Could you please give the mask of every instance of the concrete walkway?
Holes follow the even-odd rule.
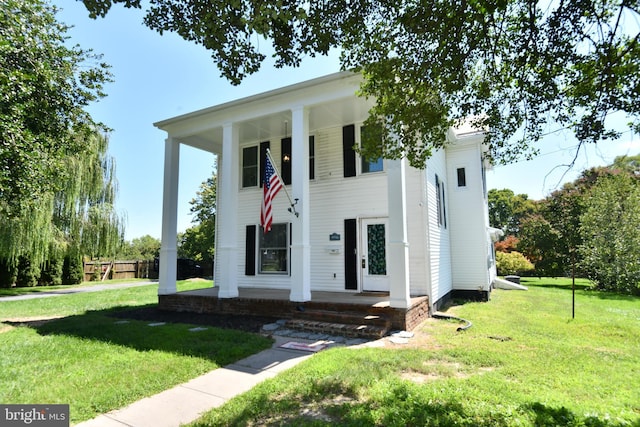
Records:
[[[108,290],[127,288],[151,285],[157,285],[158,281],[144,281],[142,282],[121,283],[115,284],[100,284],[76,287],[72,286],[64,289],[58,289],[40,292],[35,292],[28,294],[13,296],[8,296],[0,297],[0,301],[10,301],[34,299],[52,297],[77,293],[96,292]]]
[[[247,391],[259,383],[299,363],[315,353],[310,352],[280,348],[282,344],[292,341],[290,337],[274,336],[275,342],[271,348],[243,359],[233,364],[220,368],[173,388],[136,402],[124,408],[112,411],[76,425],[80,427],[174,427],[196,420],[204,413],[223,404],[232,397]],[[296,339],[296,342],[314,343],[310,340]]]

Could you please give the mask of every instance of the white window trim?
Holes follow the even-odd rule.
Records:
[[[256,249],[257,274],[270,276],[271,275],[290,275],[290,269],[291,257],[289,241],[290,243],[290,227],[289,223],[277,223],[273,222],[272,225],[272,232],[274,226],[279,226],[284,225],[286,233],[286,242],[284,248],[274,248],[280,251],[284,249],[286,254],[285,271],[263,271],[262,269],[261,254],[262,250],[261,243],[261,238],[260,233],[263,233],[262,229],[259,225],[257,228],[257,232],[259,235],[257,236]]]

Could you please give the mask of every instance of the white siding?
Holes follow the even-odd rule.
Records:
[[[438,219],[436,185],[435,178],[437,173],[441,183],[445,184],[448,179],[446,172],[445,153],[439,150],[429,160],[427,165],[426,176],[427,183],[426,188],[426,204],[428,211],[428,241],[429,253],[431,289],[430,295],[431,303],[434,303],[452,291],[452,270],[450,250],[451,244],[449,229],[451,225],[447,217],[447,227],[440,225]],[[451,209],[449,205],[449,197],[445,190],[445,199],[446,215],[449,217]]]
[[[374,173],[345,178],[343,176],[342,141],[342,126],[310,132],[315,136],[315,179],[310,182],[310,204],[311,286],[312,290],[341,291],[345,289],[344,265],[344,219],[361,218],[384,217],[388,216],[386,172]],[[256,287],[289,288],[291,279],[286,275],[264,275],[246,276],[244,246],[246,225],[259,224],[259,217],[262,188],[239,189],[238,236],[239,247],[238,284],[242,287]],[[296,217],[287,211],[289,202],[284,191],[280,191],[274,201],[273,216],[273,223],[297,221]],[[272,155],[276,162],[280,155],[278,142],[280,138],[271,139]],[[330,241],[329,237],[334,232],[341,236],[341,241]],[[330,253],[328,249],[339,247],[340,253]]]
[[[411,295],[428,295],[430,280],[429,276],[430,270],[428,261],[427,230],[427,219],[428,215],[427,210],[425,184],[426,179],[424,171],[413,168],[407,168],[406,175],[406,182],[407,196],[406,200],[407,210],[407,227],[409,246],[410,284],[410,291]]]
[[[452,245],[453,285],[454,289],[465,290],[489,290],[489,272],[488,219],[487,204],[484,191],[482,179],[481,156],[480,145],[476,143],[467,144],[453,145],[447,148],[447,162],[449,167],[448,182],[449,192]],[[457,168],[465,168],[466,178],[466,187],[457,187]]]

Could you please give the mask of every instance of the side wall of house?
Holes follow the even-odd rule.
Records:
[[[448,180],[446,158],[444,151],[438,151],[428,160],[426,172],[424,172],[426,181],[426,199],[428,231],[427,242],[428,257],[430,265],[430,302],[435,303],[446,296],[452,291],[452,277],[450,221],[451,209],[446,185]]]
[[[483,175],[481,147],[480,141],[454,144],[447,148],[446,153],[448,168],[448,183],[450,206],[452,270],[453,274],[453,286],[454,290],[473,291],[488,291],[490,283],[491,259],[491,245],[488,233],[488,216],[485,183]]]

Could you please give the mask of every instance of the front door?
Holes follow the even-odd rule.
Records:
[[[387,271],[388,249],[387,251],[388,233],[388,222],[386,218],[369,218],[361,220],[361,249],[360,253],[361,257],[360,262],[362,282],[362,291],[389,291],[389,277]]]

